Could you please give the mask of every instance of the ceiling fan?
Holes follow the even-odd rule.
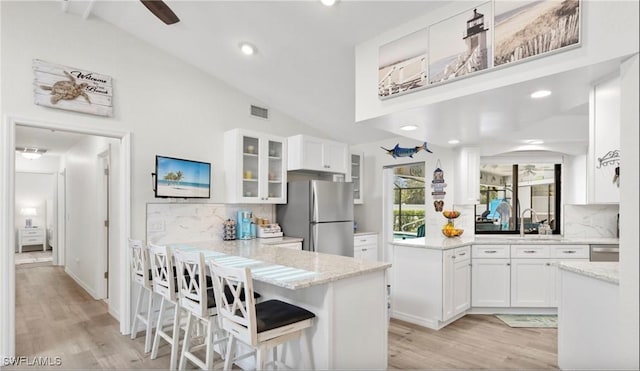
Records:
[[[179,19],[166,3],[160,0],[140,0],[145,7],[158,18],[166,24],[169,25],[174,24],[180,21]]]
[[[534,170],[536,170],[536,166],[534,165],[525,165],[522,167],[523,169],[521,172],[524,178],[525,177],[531,177],[537,174],[536,173]]]

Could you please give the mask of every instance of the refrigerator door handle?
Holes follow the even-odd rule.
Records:
[[[317,232],[317,228],[315,228],[316,223],[312,223],[311,226],[310,240],[309,247],[309,251],[315,252],[316,251],[316,247],[317,235],[316,237]]]

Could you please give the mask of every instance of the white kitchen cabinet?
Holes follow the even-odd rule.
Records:
[[[490,258],[482,258],[476,259],[475,256],[472,260],[472,307],[510,307],[510,290],[511,280],[510,276],[511,268],[511,263],[509,258],[500,258],[496,259]]]
[[[363,157],[364,159],[363,153],[350,153],[350,172],[349,176],[350,180],[353,184],[353,194],[354,204],[361,204],[364,202],[364,198],[363,189],[364,185],[363,180],[364,170]]]
[[[290,242],[288,243],[276,244],[272,244],[271,246],[283,248],[286,248],[294,250],[302,250],[302,242]]]
[[[471,302],[471,254],[469,246],[445,251],[443,255],[443,320],[445,321],[454,317],[470,308]]]
[[[618,203],[620,199],[619,187],[613,180],[616,168],[620,162],[620,77],[615,76],[593,86],[590,93],[589,106],[589,144],[587,170],[588,181],[587,186],[587,191],[589,203]]]
[[[226,199],[228,203],[271,204],[283,204],[287,202],[286,192],[287,172],[286,166],[287,162],[287,142],[285,138],[270,135],[241,129],[234,129],[224,133],[225,153],[225,171]]]
[[[457,154],[454,183],[455,184],[454,203],[462,205],[477,204],[480,202],[480,152],[479,148],[471,147],[460,148]]]
[[[558,277],[557,268],[552,263],[565,260],[578,261],[589,261],[589,245],[511,245],[511,307],[557,307]]]
[[[337,142],[305,135],[297,135],[288,138],[288,163],[287,167],[289,171],[300,170],[326,172],[347,174],[349,170],[349,157],[348,146],[344,143]]]
[[[378,261],[378,234],[368,234],[366,235],[354,235],[354,258],[363,260],[372,261]]]

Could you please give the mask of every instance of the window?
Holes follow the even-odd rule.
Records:
[[[476,219],[475,228],[477,234],[500,234],[519,233],[522,221],[525,233],[537,235],[540,225],[547,223],[554,234],[560,234],[560,209],[561,165],[550,163],[519,163],[517,164],[481,164],[480,180],[480,203],[476,207]]]
[[[424,178],[425,168],[424,164],[413,164],[411,165],[398,166],[393,168],[393,230],[394,238],[406,239],[409,238],[421,237],[425,235],[425,182]]]

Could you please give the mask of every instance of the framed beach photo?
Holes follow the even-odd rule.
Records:
[[[495,46],[494,65],[498,66],[519,61],[579,44],[580,40],[580,0],[549,0],[521,1],[495,0]]]
[[[430,84],[442,83],[492,67],[492,45],[493,19],[491,1],[477,7],[461,13],[431,26],[429,30],[429,80]]]
[[[428,63],[427,58],[428,28],[425,28],[394,41],[383,45],[379,48],[378,93],[379,98],[382,99],[408,92],[418,90],[427,86],[428,77],[427,72]]]

